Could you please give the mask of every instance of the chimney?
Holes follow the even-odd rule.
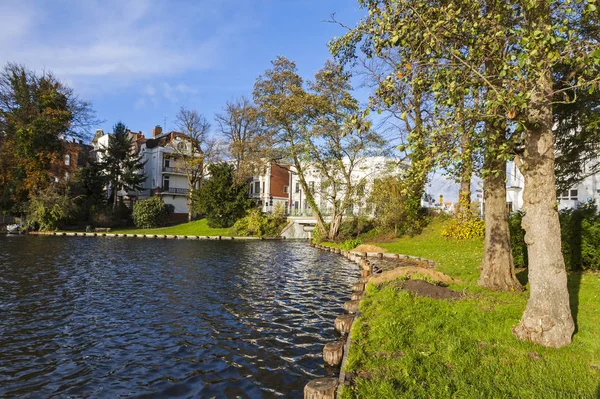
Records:
[[[74,137],[72,137],[72,143],[76,143],[76,138]]]
[[[83,144],[83,140],[79,139],[81,140],[78,140],[78,142],[81,146]]]
[[[160,125],[156,125],[153,129],[152,131],[153,135],[154,138],[161,135],[162,133],[162,127]]]

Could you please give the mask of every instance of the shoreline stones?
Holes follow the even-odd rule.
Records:
[[[335,399],[336,390],[338,385],[338,379],[334,378],[318,378],[313,380],[306,385],[304,389],[304,399]]]
[[[343,335],[348,334],[350,333],[353,321],[354,321],[355,315],[347,314],[343,314],[345,315],[338,316],[335,320],[334,324],[335,330],[339,333]]]
[[[323,349],[323,357],[326,365],[335,367],[340,365],[342,361],[343,357],[343,350],[345,341],[341,340],[337,340],[339,341],[334,341],[326,344]]]
[[[323,349],[323,358],[326,366],[337,366],[341,364],[339,379],[331,378],[318,378],[309,382],[304,389],[304,399],[335,399],[338,386],[344,386],[346,375],[343,369],[346,362],[350,344],[349,336],[354,320],[360,313],[360,302],[365,296],[365,287],[370,277],[381,272],[389,267],[389,263],[396,263],[402,259],[421,261],[433,269],[435,262],[419,257],[405,255],[375,252],[363,252],[347,251],[310,242],[310,247],[328,251],[341,255],[359,266],[361,276],[352,287],[351,300],[344,303],[343,307],[345,314],[337,317],[334,322],[334,329],[343,336],[341,340],[327,343]],[[367,258],[376,259],[373,263]]]

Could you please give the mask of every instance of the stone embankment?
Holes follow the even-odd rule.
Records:
[[[171,235],[149,234],[135,234],[115,233],[93,232],[29,232],[28,235],[45,236],[70,236],[93,237],[118,237],[137,238],[160,239],[175,239],[198,240],[280,240],[285,238],[275,237],[271,238],[261,237],[243,237],[221,236],[210,236],[188,235]]]
[[[369,252],[347,251],[336,248],[310,243],[311,247],[339,254],[360,266],[361,276],[352,287],[351,300],[343,305],[344,313],[335,319],[334,328],[340,335],[341,339],[326,344],[323,350],[324,363],[328,366],[340,367],[339,378],[326,377],[314,379],[305,386],[304,393],[304,399],[333,399],[340,396],[341,391],[340,387],[347,385],[346,374],[344,370],[351,343],[350,334],[353,323],[360,315],[360,301],[365,297],[365,289],[367,282],[379,283],[403,276],[409,277],[414,274],[428,275],[438,280],[450,282],[452,279],[442,273],[432,270],[436,263],[424,258],[406,255],[377,252]]]

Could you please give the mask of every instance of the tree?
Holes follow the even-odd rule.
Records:
[[[365,178],[359,180],[355,178],[355,172],[362,164],[364,156],[375,153],[383,143],[382,138],[364,123],[358,129],[354,128],[355,124],[349,122],[354,118],[359,118],[359,108],[357,100],[351,95],[350,74],[339,64],[328,61],[322,69],[316,74],[314,83],[310,87],[312,91],[321,101],[319,113],[315,119],[310,133],[305,140],[312,166],[317,170],[322,178],[322,193],[331,205],[331,221],[329,227],[328,238],[332,240],[336,239],[340,228],[343,216],[353,203],[357,196],[359,188],[364,186]]]
[[[188,221],[191,221],[193,216],[193,209],[194,191],[201,187],[205,172],[205,161],[211,157],[215,150],[216,142],[208,137],[208,133],[210,129],[210,123],[201,115],[195,110],[190,110],[182,106],[176,117],[176,122],[178,127],[184,135],[182,142],[171,143],[180,164],[185,172],[188,181],[189,191],[187,196],[188,202]]]
[[[61,137],[67,135],[80,138],[86,137],[86,130],[96,122],[90,103],[81,100],[69,87],[62,83],[50,72],[38,74],[21,65],[9,63],[0,71],[0,197],[2,201],[0,205],[3,209],[17,211],[21,204],[25,203],[32,193],[47,186],[51,180],[50,166],[54,160],[62,157],[64,149]]]
[[[262,164],[264,157],[269,159],[273,156],[269,152],[269,136],[263,132],[260,116],[256,107],[245,97],[241,97],[240,99],[227,102],[222,113],[215,114],[215,118],[226,141],[230,155],[233,159],[235,163],[237,178],[241,181],[252,175],[255,169]]]
[[[240,183],[235,181],[235,170],[232,165],[225,163],[216,163],[208,166],[210,176],[199,189],[195,191],[196,200],[193,203],[195,207],[194,210],[198,213],[205,214],[209,226],[221,228],[230,227],[239,219],[245,216],[246,210],[251,207],[251,202],[248,196],[247,184],[244,182]]]
[[[109,138],[107,148],[99,148],[100,160],[100,166],[110,185],[109,187],[113,201],[113,211],[116,211],[117,203],[118,191],[125,190],[137,190],[141,188],[146,178],[143,173],[144,163],[139,155],[134,152],[132,139],[130,136],[126,127],[121,121],[113,126],[113,133]]]
[[[554,97],[567,89],[554,90],[552,73],[556,65],[563,63],[575,64],[577,73],[562,83],[569,87],[594,87],[600,80],[599,76],[590,76],[588,65],[598,65],[600,57],[597,41],[582,39],[572,28],[571,22],[596,11],[596,5],[576,1],[572,6],[564,3],[540,0],[497,2],[495,9],[487,9],[484,1],[464,1],[421,3],[408,0],[361,0],[361,5],[369,9],[369,16],[347,35],[336,42],[338,46],[353,48],[366,36],[375,43],[375,49],[394,48],[418,51],[426,62],[420,66],[427,68],[437,104],[455,106],[466,91],[461,79],[465,73],[478,78],[477,85],[485,90],[485,102],[480,120],[503,119],[510,125],[506,131],[514,132],[509,141],[503,141],[497,153],[485,152],[486,157],[495,156],[505,160],[516,147],[515,157],[525,177],[524,207],[526,214],[523,219],[529,258],[530,297],[521,322],[513,331],[517,337],[548,346],[559,347],[570,343],[574,326],[569,307],[566,272],[560,248],[560,231],[556,206],[552,107]],[[484,61],[491,54],[495,67],[485,71]],[[437,118],[442,124],[441,132],[451,126],[442,118]],[[497,35],[505,37],[500,51]],[[405,76],[406,64],[396,74]]]
[[[308,184],[305,177],[306,170],[309,166],[309,154],[306,140],[310,137],[313,120],[318,116],[320,103],[318,97],[305,91],[302,78],[298,75],[295,63],[284,57],[278,57],[272,64],[272,69],[268,69],[264,75],[258,77],[253,92],[254,100],[264,121],[265,133],[273,139],[273,145],[278,147],[283,157],[289,159],[296,170],[300,184],[306,196],[306,201],[314,213],[317,223],[317,227],[323,235],[327,234],[324,219],[314,197],[314,191]]]

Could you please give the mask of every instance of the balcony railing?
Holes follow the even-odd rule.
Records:
[[[185,168],[181,167],[165,167],[167,166],[163,167],[163,172],[172,173],[183,174],[187,173],[186,172]]]
[[[189,193],[189,189],[183,188],[173,188],[163,189],[159,187],[153,190],[153,194],[163,194],[182,195],[186,195]]]

